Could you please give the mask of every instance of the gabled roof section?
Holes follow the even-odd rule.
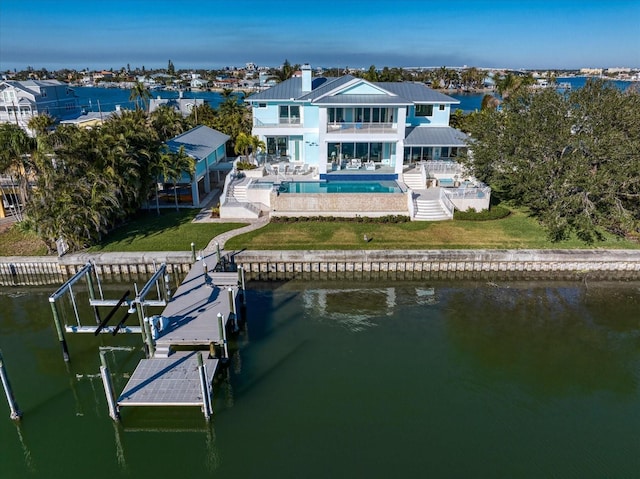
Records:
[[[314,104],[319,105],[347,106],[356,105],[374,105],[397,106],[406,106],[413,103],[405,99],[397,96],[374,94],[339,94],[337,95],[328,95],[321,98],[314,102]]]
[[[445,104],[460,104],[458,100],[433,90],[422,83],[404,82],[371,82],[348,74],[338,78],[313,78],[312,83],[312,92],[302,92],[302,79],[298,77],[291,78],[264,91],[252,95],[245,100],[249,102],[260,101],[298,101],[326,105],[352,105],[365,104],[406,105],[418,103]]]
[[[330,83],[336,79],[321,77],[312,79],[312,92],[302,92],[302,77],[294,77],[277,84],[264,91],[256,93],[248,97],[245,101],[249,102],[258,101],[276,101],[291,100],[304,101],[309,100],[315,97],[317,91],[322,91],[326,84]]]
[[[302,78],[295,77],[276,84],[276,85],[264,91],[251,95],[245,100],[249,102],[255,101],[272,100],[289,100],[296,99],[302,94]]]
[[[407,128],[404,146],[432,146],[461,147],[468,146],[466,141],[470,138],[462,131],[449,127],[442,127],[420,126],[420,127]]]
[[[457,100],[434,90],[421,83],[407,82],[379,82],[375,84],[385,89],[411,101],[413,103],[439,103],[458,104],[461,103]]]
[[[327,78],[327,81],[318,87],[307,93],[299,99],[302,101],[313,101],[321,97],[330,93],[335,90],[345,86],[357,79],[351,75],[346,75],[336,78]]]
[[[203,125],[201,125],[166,142],[167,147],[176,154],[182,146],[186,154],[198,160],[201,160],[207,157],[225,143],[230,137],[223,133]]]

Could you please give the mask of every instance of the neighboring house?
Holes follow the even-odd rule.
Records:
[[[38,80],[18,81],[8,80],[0,82],[0,122],[13,122],[28,131],[28,121],[34,116],[47,113],[56,121],[77,117],[81,114],[79,100],[72,88],[66,84],[57,80]]]
[[[162,105],[166,105],[181,113],[185,117],[190,115],[194,107],[203,105],[207,102],[204,99],[182,98],[182,92],[179,92],[179,98],[175,99],[163,99],[159,97],[150,99],[149,102],[149,111],[153,112]]]
[[[105,121],[114,115],[120,113],[119,105],[116,110],[107,112],[87,112],[80,115],[74,118],[64,120],[60,121],[60,124],[69,124],[84,128],[92,128],[96,126],[102,125]]]
[[[190,206],[201,207],[202,201],[211,190],[211,185],[221,181],[220,174],[230,169],[231,164],[221,164],[226,158],[226,143],[230,137],[214,129],[202,125],[192,129],[166,142],[166,144],[170,151],[176,153],[184,146],[184,152],[195,160],[195,173],[191,180],[185,171],[179,183],[182,202],[188,202]]]
[[[352,167],[351,159],[375,163],[376,168],[357,172],[380,176],[380,179],[402,179],[403,166],[422,160],[437,160],[455,157],[466,146],[464,134],[448,126],[451,106],[460,102],[420,84],[407,82],[371,82],[348,75],[337,78],[312,78],[310,66],[304,65],[300,77],[291,78],[264,91],[250,96],[245,100],[251,105],[253,114],[253,133],[266,143],[268,154],[303,162],[317,169],[321,179],[325,179],[334,171]]]

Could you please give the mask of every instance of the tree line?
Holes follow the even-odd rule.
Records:
[[[552,88],[534,92],[520,84],[511,84],[509,92],[498,107],[489,103],[480,111],[461,119],[459,126],[470,134],[470,154],[463,160],[477,178],[491,186],[494,195],[527,209],[546,229],[551,239],[557,241],[574,234],[587,244],[603,239],[606,233],[638,240],[640,236],[640,92],[632,87],[623,91],[612,84],[601,80],[591,80],[583,87],[564,94]]]
[[[165,104],[149,114],[146,108],[149,95],[145,88],[137,87],[131,90],[132,99],[136,100],[137,108],[131,111],[124,110],[109,117],[99,126],[90,129],[68,124],[55,125],[51,117],[44,115],[33,116],[28,126],[36,135],[32,137],[14,123],[0,124],[0,173],[15,179],[19,200],[23,205],[20,227],[34,232],[46,242],[51,251],[55,251],[57,239],[63,238],[71,251],[76,251],[97,243],[111,230],[130,219],[142,206],[155,196],[158,215],[157,186],[159,181],[173,183],[176,208],[177,202],[176,184],[183,178],[183,173],[194,175],[194,160],[181,150],[171,152],[165,145],[166,141],[198,125],[205,125],[229,135],[228,154],[232,155],[236,140],[240,134],[242,147],[251,128],[250,113],[233,92],[224,91],[222,102],[215,108],[205,104],[195,107],[187,118]]]

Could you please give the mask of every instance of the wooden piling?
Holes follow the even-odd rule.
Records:
[[[117,405],[114,397],[113,388],[109,371],[104,353],[101,350],[100,355],[101,362],[100,371],[108,405],[109,409],[109,414],[111,418],[115,421],[119,421],[119,414]]]
[[[203,404],[203,412],[206,420],[209,420],[212,413],[211,399],[206,377],[206,372],[202,356],[202,354],[199,350],[197,354],[198,371],[199,375],[202,394]]]
[[[233,331],[235,334],[238,330],[238,320],[236,310],[235,300],[232,288],[228,288],[228,293],[229,309],[231,316],[232,314],[233,326]]]
[[[145,317],[143,321],[144,327],[144,336],[146,339],[147,353],[148,351],[147,357],[150,358],[154,357],[155,353],[155,344],[153,336],[152,338],[151,328],[150,324],[151,318]]]
[[[223,316],[221,313],[218,313],[217,318],[218,319],[219,335],[220,336],[223,348],[222,349],[222,353],[223,359],[228,359],[228,352],[226,334],[226,329]]]
[[[64,361],[69,363],[70,359],[69,352],[64,334],[64,330],[61,323],[55,303],[55,299],[51,297],[49,298],[53,316],[54,322],[59,341],[62,349]]]
[[[18,420],[21,418],[22,414],[19,409],[16,401],[5,369],[4,362],[1,350],[0,351],[0,377],[11,412],[10,417],[13,420]]]
[[[196,260],[196,254],[195,243],[193,242],[191,242],[191,258],[192,262],[195,262]]]

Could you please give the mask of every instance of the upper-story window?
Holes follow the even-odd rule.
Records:
[[[415,106],[415,116],[418,117],[429,117],[433,116],[433,105],[429,105],[419,104]]]
[[[41,95],[43,98],[47,97],[47,90],[45,89],[41,89]]]
[[[439,106],[439,110],[442,111],[444,111],[446,107],[446,105],[444,104],[440,104]]]
[[[297,105],[281,105],[279,109],[279,124],[300,124],[300,107]]]
[[[11,90],[6,90],[2,92],[2,99],[6,102],[14,101],[16,100],[16,96],[15,91]]]

